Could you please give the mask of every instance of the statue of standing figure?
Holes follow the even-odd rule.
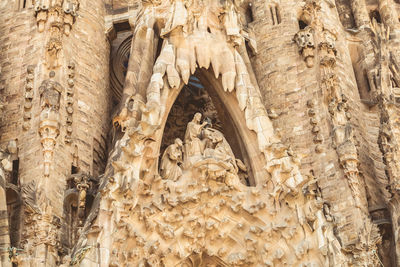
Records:
[[[55,74],[54,70],[49,73],[49,79],[43,81],[40,87],[39,88],[40,99],[40,103],[42,110],[46,109],[50,109],[55,111],[59,111],[61,92],[62,94],[63,89],[61,85],[62,84],[60,84],[54,80]]]
[[[187,167],[191,166],[196,162],[202,159],[203,155],[204,148],[204,144],[201,138],[204,127],[209,123],[205,121],[200,124],[202,116],[200,113],[196,113],[193,118],[191,122],[188,123],[184,138],[185,144],[185,160],[188,165]]]

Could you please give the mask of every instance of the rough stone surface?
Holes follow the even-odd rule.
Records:
[[[324,266],[400,266],[400,25],[399,21],[400,3],[395,0],[287,0],[273,1],[247,0],[134,0],[7,0],[0,2],[0,223],[0,266]]]

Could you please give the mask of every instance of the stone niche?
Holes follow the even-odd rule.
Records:
[[[236,159],[244,172],[246,177],[242,179],[243,183],[249,186],[255,185],[254,179],[247,174],[251,172],[249,166],[247,153],[243,144],[241,143],[238,131],[233,124],[231,117],[224,107],[224,105],[215,93],[211,90],[203,85],[200,79],[194,75],[190,77],[188,85],[184,86],[174,103],[169,113],[165,126],[160,151],[160,160],[166,149],[169,145],[173,144],[176,138],[184,140],[187,125],[193,118],[196,113],[201,113],[203,122],[207,123],[208,126],[222,133],[226,139],[230,146]]]

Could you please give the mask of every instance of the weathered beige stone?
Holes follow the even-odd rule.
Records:
[[[400,125],[400,71],[398,3],[392,0],[317,0],[268,2],[257,0],[226,1],[208,0],[112,0],[37,0],[31,1],[9,0],[0,4],[0,128],[0,266],[400,266]]]

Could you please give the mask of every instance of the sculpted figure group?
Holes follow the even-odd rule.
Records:
[[[230,146],[221,132],[211,127],[210,123],[206,120],[201,123],[202,114],[196,113],[191,122],[188,123],[184,139],[184,143],[181,139],[177,138],[174,143],[167,147],[162,157],[160,172],[162,178],[174,181],[178,181],[184,171],[193,168],[200,171],[203,177],[208,177],[217,180],[232,181],[234,177],[238,177],[238,171],[245,172],[246,168],[242,161],[236,159]],[[239,170],[238,163],[241,167]]]

